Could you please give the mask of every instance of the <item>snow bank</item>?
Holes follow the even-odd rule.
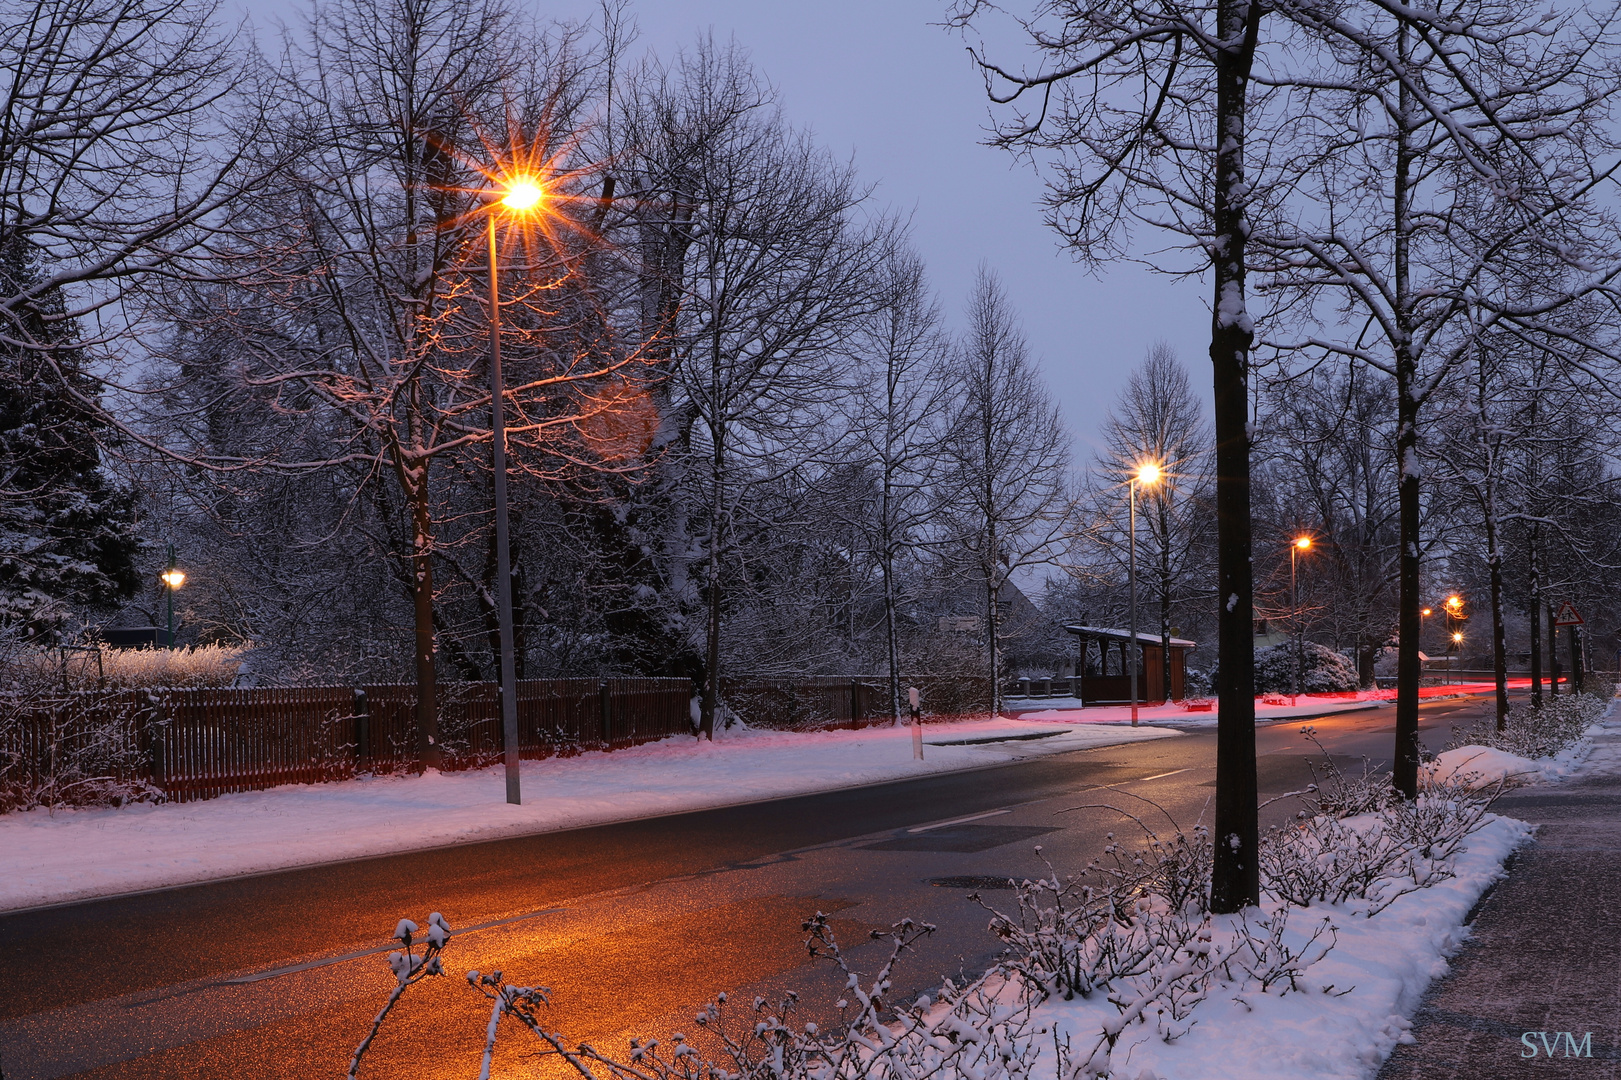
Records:
[[[0,815],[0,911],[304,865],[682,812],[984,766],[1027,757],[1180,734],[1166,729],[1051,725],[1004,719],[925,726],[925,761],[914,761],[909,727],[805,733],[751,731],[726,733],[713,744],[682,736],[629,749],[526,762],[522,771],[524,805],[506,804],[500,767],[469,772],[368,778],[320,785],[294,785],[185,804],[46,810]]]
[[[1499,783],[1518,784],[1557,777],[1559,773],[1552,765],[1552,759],[1533,760],[1501,750],[1475,745],[1467,745],[1440,753],[1424,767],[1429,779],[1438,783],[1454,781],[1476,789],[1495,785]]]
[[[1337,931],[1337,945],[1306,972],[1300,991],[1284,994],[1253,991],[1236,998],[1214,994],[1196,1008],[1194,1028],[1172,1044],[1158,1040],[1151,1025],[1127,1029],[1112,1057],[1119,1075],[1134,1080],[1293,1080],[1306,1075],[1318,1080],[1368,1080],[1399,1042],[1410,1041],[1408,1017],[1415,1011],[1430,980],[1447,972],[1447,961],[1468,934],[1463,921],[1489,885],[1503,876],[1502,863],[1531,834],[1528,825],[1511,819],[1495,818],[1471,837],[1457,859],[1454,878],[1403,897],[1372,918],[1333,906],[1293,910],[1289,926],[1295,943],[1327,915]],[[1104,1001],[1052,1000],[1038,1007],[1038,1019],[1059,1025],[1077,1047],[1092,1045],[1089,1036],[1116,1011]],[[1037,1080],[1053,1077],[1049,1055],[1036,1070]],[[1231,918],[1216,933],[1232,933]]]

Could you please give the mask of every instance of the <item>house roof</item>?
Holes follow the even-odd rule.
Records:
[[[1080,637],[1099,638],[1110,640],[1127,641],[1131,636],[1129,631],[1122,629],[1096,627],[1073,624],[1067,624],[1063,628],[1067,631]],[[1161,643],[1160,635],[1140,631],[1136,635],[1139,643],[1157,645]],[[1186,639],[1171,637],[1170,644],[1177,647],[1192,648],[1196,647],[1196,642]]]

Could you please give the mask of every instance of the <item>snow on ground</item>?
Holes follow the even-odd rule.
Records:
[[[1528,825],[1511,819],[1495,818],[1469,839],[1452,879],[1401,898],[1371,918],[1333,905],[1293,910],[1289,924],[1290,944],[1298,945],[1326,915],[1337,930],[1337,945],[1300,980],[1300,990],[1285,994],[1251,991],[1241,997],[1215,992],[1197,1008],[1194,1028],[1172,1044],[1156,1038],[1152,1024],[1127,1029],[1111,1060],[1120,1077],[1171,1080],[1291,1080],[1307,1075],[1315,1080],[1367,1080],[1401,1040],[1411,1041],[1409,1020],[1431,979],[1445,973],[1448,959],[1465,938],[1464,918],[1488,886],[1503,876],[1502,862],[1531,833]],[[1039,1020],[1061,1024],[1083,1056],[1093,1043],[1088,1034],[1117,1011],[1098,996],[1093,1001],[1052,999],[1037,1009]]]
[[[1533,760],[1501,750],[1475,745],[1468,745],[1443,752],[1425,767],[1430,779],[1436,782],[1458,781],[1471,788],[1482,788],[1505,782],[1512,785],[1555,778],[1560,774],[1551,759]]]
[[[711,744],[683,736],[624,750],[523,762],[524,805],[506,804],[502,769],[370,778],[316,785],[293,785],[190,803],[0,814],[0,911],[317,863],[654,816],[985,766],[1021,758],[1180,734],[1150,727],[1080,727],[1003,718],[925,726],[925,761],[914,761],[910,727],[803,733],[752,731],[725,733]]]

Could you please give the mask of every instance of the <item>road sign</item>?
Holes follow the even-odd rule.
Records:
[[[1568,600],[1560,604],[1555,613],[1554,622],[1556,626],[1580,625],[1584,624],[1584,619]]]

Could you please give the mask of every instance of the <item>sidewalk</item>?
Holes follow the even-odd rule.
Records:
[[[1524,788],[1500,799],[1496,811],[1538,825],[1536,839],[1512,857],[1508,876],[1479,904],[1471,938],[1451,963],[1451,973],[1434,984],[1412,1023],[1413,1044],[1399,1046],[1378,1075],[1379,1080],[1502,1080],[1516,1077],[1621,1079],[1621,716],[1604,721],[1587,767],[1567,782]]]

